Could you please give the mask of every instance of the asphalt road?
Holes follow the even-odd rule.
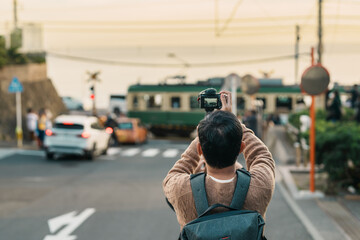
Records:
[[[187,146],[186,142],[159,140],[150,140],[148,144],[137,146],[125,146],[110,149],[109,154],[105,156],[101,156],[91,162],[75,156],[57,159],[53,161],[47,161],[41,151],[26,151],[14,153],[6,156],[0,150],[0,239],[11,240],[105,240],[127,239],[131,240],[154,239],[176,239],[179,233],[179,228],[175,215],[165,203],[161,183],[167,172]],[[267,239],[312,239],[304,227],[289,207],[280,191],[276,190],[267,213],[266,233]]]

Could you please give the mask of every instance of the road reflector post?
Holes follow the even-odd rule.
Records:
[[[301,158],[301,151],[300,144],[299,142],[295,142],[294,145],[294,147],[296,151],[296,166],[298,167],[300,166]]]

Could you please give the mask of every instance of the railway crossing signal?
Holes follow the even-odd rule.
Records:
[[[100,82],[100,78],[99,80],[98,76],[100,73],[100,71],[97,71],[97,72],[90,73],[92,72],[87,72],[87,74],[91,77],[87,80],[92,84],[90,87],[90,97],[92,101],[93,104],[92,108],[92,112],[95,117],[97,114],[96,107],[96,103],[95,86],[96,82]]]

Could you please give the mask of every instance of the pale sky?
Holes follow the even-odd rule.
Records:
[[[317,0],[127,0],[18,0],[18,14],[19,24],[34,22],[43,24],[44,33],[44,47],[46,51],[107,60],[153,63],[176,63],[180,66],[176,68],[139,68],[101,64],[93,64],[52,57],[48,57],[48,73],[61,95],[68,95],[83,99],[88,99],[86,80],[86,70],[101,70],[103,82],[99,87],[104,96],[99,105],[106,105],[109,93],[126,92],[128,86],[137,82],[146,83],[157,83],[168,75],[179,73],[187,74],[189,82],[216,76],[225,76],[230,73],[234,72],[240,75],[249,73],[261,78],[261,71],[273,72],[273,77],[283,78],[285,84],[294,84],[294,60],[261,63],[236,66],[182,69],[181,60],[191,63],[220,62],[256,59],[294,54],[295,34],[295,24],[300,25],[300,52],[310,52],[310,46],[317,47]],[[346,84],[360,83],[360,75],[357,70],[360,59],[360,0],[323,0],[323,35],[324,47],[323,64],[330,72],[331,80]],[[4,34],[6,29],[10,29],[13,17],[12,0],[0,0],[0,34]],[[309,57],[300,58],[298,78],[310,62]],[[177,59],[167,57],[169,53],[175,53]],[[121,80],[121,84],[113,84]]]
[[[302,43],[316,44],[316,32],[317,0],[169,0],[46,0],[18,0],[18,14],[19,22],[40,22],[44,24],[46,41],[44,46],[48,49],[60,49],[95,46],[125,46],[203,45],[219,46],[226,45],[271,44],[293,44],[295,28],[295,23],[301,26]],[[360,0],[325,0],[323,5],[324,21],[324,37],[329,44],[340,43],[358,43],[360,39]],[[0,23],[12,22],[12,0],[0,0]],[[226,25],[220,37],[215,37],[215,19],[218,15],[218,29],[222,29]],[[226,23],[232,16],[232,20],[227,25]],[[216,2],[218,11],[215,11]]]

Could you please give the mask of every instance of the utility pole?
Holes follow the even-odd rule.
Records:
[[[299,49],[300,33],[300,26],[298,25],[296,25],[296,35],[295,52],[295,74],[294,72],[295,76],[294,77],[295,85],[297,85],[298,81],[298,76],[299,60]]]
[[[318,63],[322,63],[323,44],[322,41],[322,0],[319,0],[318,5],[318,49],[317,47],[318,55]]]
[[[100,79],[98,79],[98,75],[100,74],[100,71],[94,72],[93,73],[88,71],[87,74],[91,77],[88,80],[89,83],[91,84],[90,89],[91,92],[90,97],[92,101],[92,112],[93,116],[97,116],[96,103],[96,92],[95,90],[96,82],[100,82]]]
[[[17,0],[13,0],[13,13],[14,17],[13,15],[14,19],[14,29],[17,29],[18,25],[17,10]]]

